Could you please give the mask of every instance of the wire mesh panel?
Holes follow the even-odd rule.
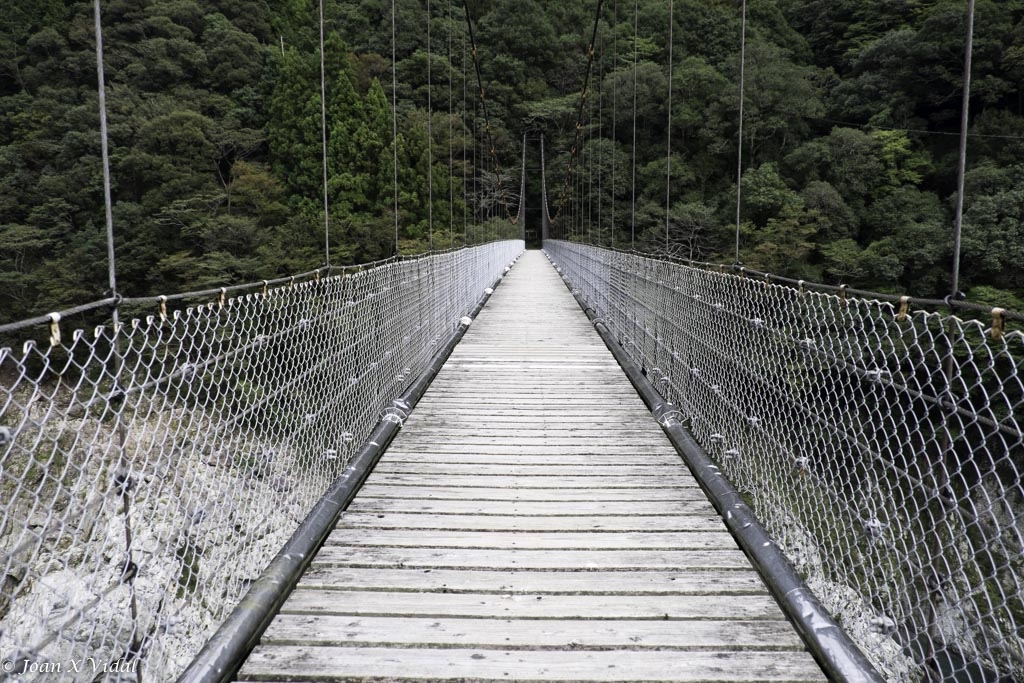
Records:
[[[400,260],[173,311],[158,301],[147,318],[70,333],[54,323],[49,344],[28,342],[23,349],[0,348],[0,678],[91,681],[104,672],[112,678],[167,680],[183,669],[277,552],[380,419],[385,408],[408,387],[493,282],[522,249],[522,241],[506,241],[444,253]]]
[[[556,240],[544,246],[573,288],[577,288],[665,397],[680,407],[693,434],[744,496],[813,591],[885,676],[894,681],[949,679],[961,681],[1024,680],[1024,441],[1021,414],[1024,403],[1024,333],[1003,330],[1000,317],[981,322],[901,307],[898,303],[823,292]]]

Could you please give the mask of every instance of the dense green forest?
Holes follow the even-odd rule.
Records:
[[[948,294],[966,5],[963,0],[749,0],[744,105],[741,260],[753,268],[801,278],[927,296]],[[316,0],[102,0],[104,43],[119,290],[128,295],[158,294],[289,274],[324,265],[318,6]],[[396,221],[402,254],[459,244],[493,234],[506,199],[517,190],[521,135],[546,139],[552,202],[556,201],[574,138],[596,0],[471,0],[488,117],[479,102],[463,4],[449,0],[394,0],[343,0],[325,1],[325,61],[331,251],[334,264],[366,261],[393,254]],[[669,2],[606,0],[601,13],[570,204],[563,214],[586,222],[570,231],[579,239],[657,250],[705,261],[733,262],[738,127],[740,15],[738,0],[675,0],[669,46]],[[0,21],[0,320],[6,321],[102,297],[106,288],[106,254],[92,3],[86,0],[12,0]],[[978,0],[963,249],[963,289],[975,300],[1024,309],[1024,4],[1024,0]]]

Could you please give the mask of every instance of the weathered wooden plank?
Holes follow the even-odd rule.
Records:
[[[749,568],[749,562],[740,550],[623,550],[493,550],[409,548],[347,547],[330,545],[324,546],[313,560],[315,566],[406,567],[439,568],[562,570],[728,569]],[[628,592],[628,582],[624,582],[623,590]]]
[[[377,483],[403,483],[427,486],[460,486],[477,487],[520,486],[534,488],[636,488],[693,488],[690,475],[640,475],[620,476],[598,475],[563,477],[557,479],[544,477],[506,477],[479,475],[429,474],[397,474],[382,472],[374,478]]]
[[[584,438],[603,437],[607,439],[620,439],[640,434],[636,429],[620,429],[608,421],[613,420],[627,421],[633,419],[614,410],[595,416],[592,411],[575,414],[562,413],[567,421],[552,422],[550,418],[551,411],[546,409],[508,409],[504,407],[485,414],[474,408],[455,408],[433,418],[432,435],[437,437],[437,445],[443,446],[447,438],[471,438],[476,437],[513,439],[518,438],[516,432],[521,429],[537,432],[534,436],[563,437],[568,430],[575,430],[577,436]],[[417,439],[420,435],[412,427],[423,423],[407,423],[404,431]],[[644,437],[644,443],[658,444],[661,436]]]
[[[458,349],[446,367],[454,372],[460,371],[491,374],[500,373],[511,374],[517,371],[549,373],[555,378],[577,372],[579,377],[593,378],[602,377],[614,377],[616,381],[622,381],[622,376],[616,377],[614,372],[621,371],[617,364],[604,348],[598,349],[585,346],[572,347],[559,343],[559,339],[552,338],[549,343],[553,348],[547,350],[547,354],[539,352],[512,353],[493,344],[486,345],[487,352],[494,355],[490,358],[472,355],[481,353],[480,349],[472,347],[480,335],[471,335]],[[475,332],[482,332],[479,326]]]
[[[614,406],[605,406],[602,402],[594,401],[581,405],[563,405],[556,411],[547,406],[535,406],[523,401],[512,401],[483,403],[479,401],[465,402],[468,406],[452,400],[442,404],[432,402],[423,407],[423,413],[434,418],[429,422],[431,426],[437,425],[436,420],[452,419],[472,422],[473,418],[466,418],[467,413],[479,415],[477,421],[492,417],[499,418],[510,411],[518,413],[537,412],[536,419],[567,428],[586,428],[599,423],[607,424],[614,428],[638,430],[656,423],[642,404],[617,402]],[[489,379],[481,378],[473,381],[489,384]],[[616,416],[620,420],[615,424]]]
[[[402,441],[405,448],[410,444],[424,444],[436,447],[441,443],[446,447],[451,445],[468,446],[491,446],[495,444],[522,446],[567,446],[580,445],[604,447],[613,453],[626,439],[630,451],[646,452],[652,450],[667,453],[674,452],[671,446],[666,440],[650,435],[642,436],[636,431],[591,433],[553,432],[532,434],[509,432],[497,435],[493,434],[474,433],[469,430],[446,429],[432,432],[418,431]]]
[[[606,438],[611,434],[634,434],[653,441],[657,440],[667,443],[667,439],[657,431],[652,432],[648,424],[631,421],[623,421],[621,414],[616,421],[606,418],[598,425],[592,420],[561,420],[542,416],[528,422],[491,420],[482,421],[475,418],[462,418],[443,414],[438,412],[432,420],[423,419],[418,422],[412,422],[412,417],[405,425],[416,424],[416,430],[413,435],[426,434],[436,434],[461,437],[466,434],[475,434],[483,436],[533,436],[553,433],[577,436],[602,436]]]
[[[685,657],[675,650],[521,650],[335,647],[328,646],[277,646],[256,649],[239,675],[239,680],[262,681],[292,680],[321,681],[420,679],[426,677],[437,680],[622,681],[737,681],[821,681],[825,679],[811,658],[803,653],[716,650],[687,652]]]
[[[406,440],[394,455],[424,460],[424,456],[448,456],[459,455],[482,456],[495,456],[493,462],[497,462],[503,456],[511,462],[520,462],[522,457],[535,456],[542,463],[554,465],[576,464],[584,466],[603,462],[625,466],[637,465],[642,466],[658,465],[665,468],[665,474],[689,473],[687,469],[674,450],[657,443],[633,443],[628,447],[610,446],[607,438],[556,439],[518,440],[514,438],[489,440],[468,438],[438,436],[433,443],[444,442],[442,447],[433,446],[422,437]],[[571,462],[571,456],[596,456],[595,460]],[[391,458],[386,458],[381,462],[390,462]]]
[[[639,415],[634,417],[612,409],[604,410],[599,407],[576,409],[561,409],[556,411],[543,407],[497,407],[490,409],[477,406],[473,407],[461,406],[421,416],[422,422],[414,423],[406,422],[407,428],[430,421],[439,426],[444,426],[441,420],[450,421],[457,429],[469,422],[478,431],[490,428],[505,428],[520,426],[525,428],[546,429],[554,427],[571,426],[603,429],[610,433],[616,429],[615,421],[620,425],[627,421],[632,421],[644,417]],[[552,419],[553,414],[560,416],[557,421]]]
[[[541,452],[529,452],[516,446],[535,445],[528,442],[517,442],[514,437],[490,442],[483,442],[470,436],[454,435],[445,436],[438,434],[435,438],[435,446],[431,451],[424,448],[406,448],[407,444],[427,444],[422,436],[403,442],[402,446],[385,456],[382,462],[394,460],[428,460],[432,456],[445,457],[455,455],[465,455],[474,457],[507,455],[511,462],[523,462],[528,464],[530,456],[541,463],[586,465],[599,463],[644,464],[656,463],[675,471],[686,471],[685,466],[674,451],[664,448],[659,444],[643,444],[640,448],[635,447],[624,453],[613,449],[605,449],[608,437],[584,437],[573,441],[577,444],[588,446],[590,452],[579,453],[557,452],[557,459],[552,459],[551,448]],[[495,445],[507,447],[492,453]],[[555,444],[555,448],[561,451],[560,447],[568,444]],[[500,462],[496,458],[488,462]],[[465,448],[472,445],[477,448]]]
[[[652,433],[649,427],[641,427],[629,424],[617,426],[607,423],[599,428],[587,423],[565,424],[557,422],[551,422],[545,425],[526,423],[519,421],[504,423],[500,426],[490,425],[481,426],[478,421],[467,420],[460,423],[443,422],[439,419],[431,424],[416,423],[417,429],[406,438],[438,437],[468,439],[501,439],[513,438],[522,439],[545,438],[573,438],[614,440],[619,438],[632,437],[644,443],[661,444],[668,444],[667,440],[656,433]]]
[[[514,402],[518,404],[529,404],[537,401],[576,404],[589,404],[623,403],[636,406],[636,392],[628,387],[612,391],[606,390],[584,393],[554,390],[540,391],[530,391],[525,388],[518,391],[513,391],[503,388],[500,394],[490,390],[469,391],[464,387],[460,389],[454,386],[450,388],[439,387],[431,396],[431,405],[452,402],[499,403]],[[480,379],[486,382],[486,377]]]
[[[714,509],[706,499],[702,499],[700,489],[678,490],[678,499],[672,501],[646,500],[638,502],[618,501],[609,502],[577,501],[534,501],[528,500],[512,501],[440,500],[409,500],[398,502],[386,499],[358,498],[348,507],[351,512],[391,512],[493,516],[584,516],[620,514],[626,516],[679,514],[714,515]]]
[[[334,530],[325,543],[341,546],[358,547],[362,546],[385,547],[471,548],[504,550],[509,549],[550,549],[563,550],[584,549],[637,550],[660,549],[671,550],[736,548],[737,544],[725,529],[710,531],[637,532],[585,531],[533,531],[529,532],[488,530],[436,530],[426,533],[420,529],[414,530],[400,529],[394,530],[341,528]]]
[[[541,412],[527,419],[523,418],[522,411],[513,410],[467,411],[428,411],[418,407],[405,423],[407,429],[412,426],[435,427],[439,429],[450,427],[473,427],[481,430],[494,429],[514,430],[517,426],[539,429],[589,429],[607,432],[634,429],[627,423],[624,427],[621,413],[609,413],[605,416],[595,416],[589,411],[559,412],[555,414]]]
[[[476,487],[472,488],[452,487],[430,487],[411,484],[391,484],[377,483],[371,479],[360,492],[358,499],[385,498],[448,500],[509,501],[532,501],[565,502],[573,501],[610,502],[636,501],[642,499],[649,501],[675,501],[680,499],[679,489],[674,488],[662,489],[605,489],[591,490],[583,489],[504,487]]]
[[[635,595],[692,594],[745,595],[768,593],[759,576],[745,568],[730,570],[673,571],[657,570],[630,572],[626,575],[619,571],[528,571],[458,569],[374,568],[315,566],[304,574],[299,585],[305,588],[325,590],[368,590],[525,593],[550,594],[566,593],[577,594],[622,594]]]
[[[520,453],[525,454],[548,455],[554,460],[562,455],[609,454],[618,454],[625,458],[653,451],[668,455],[669,451],[663,447],[656,445],[652,446],[621,444],[610,446],[606,444],[575,444],[549,445],[525,443],[521,445],[512,441],[504,443],[484,444],[445,444],[443,451],[449,453],[466,453],[507,455]],[[430,452],[431,445],[410,440],[401,442],[400,452]],[[679,472],[686,472],[685,468],[680,463]]]
[[[275,621],[262,638],[262,643],[273,645],[341,645],[350,644],[366,646],[393,645],[506,648],[540,647],[587,648],[627,648],[632,650],[645,648],[766,650],[771,651],[802,650],[804,646],[787,622],[757,620],[631,621],[627,620],[589,621],[574,620],[464,619],[456,618],[360,617],[329,615],[299,615],[285,614]]]
[[[358,529],[373,528],[384,529],[458,530],[539,532],[562,531],[623,532],[713,531],[725,533],[721,520],[717,516],[703,515],[619,516],[541,516],[525,517],[521,516],[422,514],[389,513],[345,513],[339,528]]]
[[[517,354],[509,353],[507,348],[492,342],[486,345],[492,354],[501,354],[491,359],[473,358],[468,354],[478,353],[480,349],[473,349],[473,337],[467,343],[460,346],[447,365],[444,379],[469,375],[490,375],[507,379],[511,383],[520,382],[524,376],[528,376],[532,367],[542,367],[544,373],[549,374],[553,382],[569,385],[587,385],[598,384],[597,380],[608,378],[617,383],[628,382],[618,365],[603,346],[599,349],[579,346],[575,351],[577,358],[566,358],[571,351],[561,348],[536,347],[529,352]],[[591,366],[589,372],[580,372],[581,366]],[[557,340],[553,340],[548,344],[553,347],[559,347]]]
[[[646,417],[636,408],[626,408],[622,410],[611,408],[605,409],[600,406],[564,407],[556,410],[542,406],[477,406],[453,406],[440,410],[425,411],[419,423],[406,423],[407,427],[412,425],[443,420],[451,420],[455,422],[471,422],[485,429],[489,424],[497,426],[504,425],[511,421],[524,426],[581,425],[599,427],[606,425],[613,430],[617,424],[635,424]]]
[[[602,422],[631,419],[644,419],[650,415],[638,407],[624,409],[603,409],[599,406],[581,407],[565,407],[555,410],[542,406],[538,407],[517,405],[493,406],[482,407],[474,404],[470,406],[449,407],[435,410],[427,406],[418,406],[416,411],[422,411],[420,419],[426,421],[436,418],[478,419],[515,420],[525,419],[550,421],[556,419],[568,421],[573,420],[592,421],[596,424]]]
[[[507,396],[511,398],[558,397],[594,402],[594,397],[613,397],[623,400],[636,398],[630,395],[631,385],[621,377],[615,378],[610,372],[604,373],[572,367],[572,372],[586,372],[596,382],[591,385],[582,385],[560,381],[550,369],[528,370],[520,362],[518,380],[513,381],[501,374],[492,372],[482,372],[464,373],[457,376],[439,375],[437,393],[430,396],[430,402],[439,397],[462,397],[492,399]],[[528,385],[532,380],[535,390],[530,391]],[[491,384],[478,384],[487,381]],[[618,367],[615,371],[622,372]]]
[[[325,614],[539,619],[697,619],[784,620],[771,595],[745,595],[740,599],[731,595],[654,595],[486,593],[410,592],[320,590],[297,588],[282,609],[282,614]]]
[[[609,466],[656,465],[669,468],[675,473],[687,471],[676,469],[684,466],[676,454],[646,453],[631,455],[625,458],[619,455],[561,455],[556,462],[547,454],[507,454],[503,455],[472,453],[446,453],[439,449],[429,453],[421,452],[389,452],[380,462],[378,467],[388,466],[398,463],[442,463],[504,465],[537,465],[578,466],[600,469]]]
[[[674,452],[670,443],[656,435],[641,436],[637,431],[624,431],[604,430],[584,432],[576,432],[546,428],[536,428],[523,419],[516,428],[510,427],[498,433],[485,433],[486,430],[450,427],[429,432],[417,430],[401,441],[404,449],[405,444],[432,443],[439,452],[444,452],[446,446],[456,444],[463,446],[523,445],[538,446],[565,446],[580,445],[605,447],[610,454],[628,444],[630,450],[639,454],[650,451],[666,453]],[[607,454],[598,449],[590,453],[597,455]],[[518,434],[516,429],[523,430],[523,434]]]
[[[622,375],[614,376],[619,366],[602,344],[600,348],[584,344],[574,346],[565,344],[566,338],[573,335],[569,330],[557,330],[561,337],[554,336],[528,350],[511,349],[494,341],[503,331],[497,328],[489,335],[482,325],[467,337],[452,356],[446,367],[454,376],[460,373],[505,375],[514,379],[516,370],[521,369],[528,373],[539,371],[549,372],[555,380],[589,382],[602,377],[615,377],[616,382],[620,383],[625,379]],[[592,328],[574,336],[580,338],[587,334],[594,335]],[[561,324],[557,321],[552,324],[557,327]],[[480,354],[493,354],[490,358]],[[491,336],[491,341],[481,338]]]
[[[567,477],[650,477],[680,476],[678,471],[658,463],[647,464],[637,463],[610,463],[587,465],[566,465],[557,463],[541,464],[434,462],[400,462],[388,460],[380,462],[376,471],[381,474],[436,475],[531,477],[540,477],[548,479]]]
[[[582,352],[578,349],[564,348],[559,351],[561,355],[557,358],[533,360],[526,356],[514,356],[510,354],[489,362],[482,361],[474,362],[461,356],[472,342],[464,340],[446,366],[445,378],[451,372],[474,378],[484,376],[506,379],[513,376],[520,378],[542,374],[557,383],[565,375],[574,374],[584,376],[592,380],[605,379],[615,383],[621,382],[625,378],[614,374],[622,370],[613,359],[609,362],[593,358],[584,358],[575,362],[565,360],[568,355]]]
[[[621,375],[614,377],[618,367],[610,368],[606,375],[607,381],[581,384],[577,381],[571,382],[560,382],[549,370],[532,372],[519,363],[519,372],[515,375],[518,379],[514,381],[508,379],[498,386],[467,385],[463,380],[467,377],[495,377],[494,373],[481,372],[477,373],[445,373],[437,377],[431,387],[432,391],[436,388],[440,394],[449,393],[470,396],[492,396],[497,394],[503,396],[560,394],[572,397],[583,398],[592,395],[611,395],[635,398],[636,394],[629,382]],[[570,390],[582,387],[593,391],[584,395]],[[529,379],[542,379],[542,383],[532,384]]]
[[[443,405],[470,403],[482,405],[497,405],[513,403],[517,405],[529,405],[540,402],[541,403],[563,405],[627,405],[637,409],[636,395],[625,392],[605,393],[584,395],[568,392],[539,392],[518,394],[507,392],[499,394],[484,393],[472,394],[453,389],[449,391],[440,390],[431,397],[431,406],[436,407]],[[482,383],[491,381],[481,377],[477,381]]]
[[[431,407],[435,408],[461,405],[500,406],[512,403],[519,406],[577,406],[582,407],[599,406],[606,410],[610,407],[625,406],[637,409],[636,397],[624,393],[615,395],[598,395],[585,397],[577,396],[565,396],[553,394],[539,394],[517,396],[495,395],[486,395],[474,396],[454,391],[450,393],[440,392],[431,398]],[[481,378],[480,382],[487,382]]]
[[[622,373],[617,365],[603,369],[589,369],[576,366],[569,366],[560,371],[550,367],[530,369],[523,360],[504,368],[491,368],[476,370],[462,370],[457,361],[450,361],[443,374],[436,379],[437,386],[450,391],[455,391],[459,384],[465,385],[484,380],[495,383],[483,386],[492,390],[505,388],[522,391],[531,386],[539,389],[536,393],[555,391],[566,394],[574,394],[585,397],[590,391],[599,392],[609,389],[620,390],[631,386]],[[481,391],[474,389],[472,393],[477,396]],[[580,380],[585,375],[586,381]]]

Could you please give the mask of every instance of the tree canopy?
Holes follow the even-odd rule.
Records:
[[[779,274],[924,296],[948,295],[966,5],[955,0],[749,0],[743,138],[738,136],[740,12],[735,0],[676,0],[669,48],[668,5],[660,0],[638,0],[636,17],[631,3],[603,3],[573,182],[573,239],[670,252],[691,259],[732,262],[738,156],[742,142],[741,259],[749,266]],[[132,295],[158,294],[290,274],[325,264],[318,0],[103,0],[102,4],[117,262],[121,290]],[[467,3],[473,19],[488,118],[480,105],[463,4],[445,0],[395,0],[395,44],[390,4],[363,0],[325,0],[325,92],[330,248],[335,264],[370,260],[393,254],[396,223],[402,252],[458,245],[502,213],[515,188],[522,133],[547,137],[549,196],[556,197],[574,138],[595,1],[476,0]],[[102,297],[106,288],[105,238],[92,1],[11,0],[0,20],[0,280],[0,319],[11,320]],[[1024,0],[978,0],[963,246],[963,287],[972,296],[1003,305],[1024,306],[1024,282],[1017,268],[1024,243]]]

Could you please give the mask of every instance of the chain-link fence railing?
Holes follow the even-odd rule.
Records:
[[[554,241],[545,243],[547,252],[663,395],[679,407],[692,433],[743,495],[814,592],[885,677],[893,681],[950,680],[974,682],[1024,680],[1024,419],[1024,333],[1004,330],[998,309],[991,321],[968,320],[882,300],[822,292],[590,246]]]
[[[48,343],[26,343],[23,349],[0,348],[0,679],[92,681],[96,679],[169,680],[183,669],[277,552],[381,418],[382,411],[406,388],[523,247],[519,239],[387,262],[369,268],[333,269],[331,276],[256,291],[179,310],[156,298],[147,317],[73,333],[54,321]]]

